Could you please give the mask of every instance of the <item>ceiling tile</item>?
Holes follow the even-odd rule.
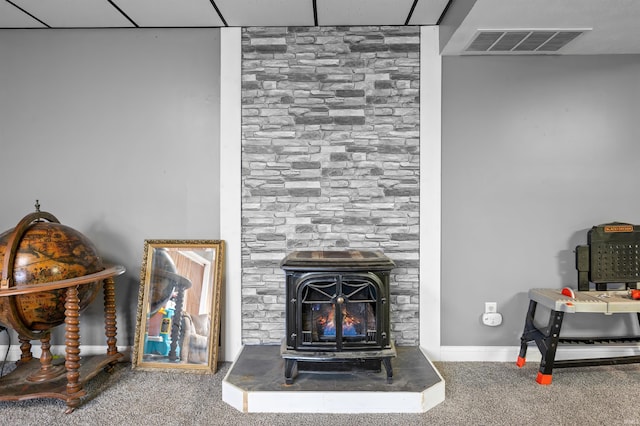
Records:
[[[215,9],[210,0],[113,0],[139,27],[217,27],[224,26]]]
[[[418,0],[411,18],[409,24],[414,25],[436,25],[440,17],[447,5],[448,0]]]
[[[49,26],[55,28],[92,27],[100,28],[107,27],[131,27],[132,25],[120,12],[105,0],[11,0],[17,5]]]
[[[0,2],[0,28],[44,28],[45,26],[22,11],[9,3],[5,2]]]
[[[318,25],[404,25],[411,9],[414,0],[317,0],[318,16]]]
[[[214,0],[226,21],[229,26],[314,26],[313,5],[312,0]]]

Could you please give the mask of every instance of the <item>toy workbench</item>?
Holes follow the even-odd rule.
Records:
[[[555,360],[556,351],[559,344],[596,344],[640,342],[640,336],[566,337],[560,335],[563,320],[565,313],[599,313],[606,314],[635,313],[640,324],[640,292],[637,288],[640,281],[640,226],[616,222],[593,227],[588,233],[588,245],[576,247],[576,267],[578,271],[578,289],[530,289],[529,294],[529,303],[517,364],[520,368],[525,365],[528,343],[534,341],[541,353],[542,357],[536,381],[541,384],[551,384],[553,368],[620,364],[640,363],[640,355],[621,356],[617,357]],[[538,304],[550,309],[550,314],[546,327],[537,327],[534,322],[536,311]],[[609,291],[609,285],[617,285],[618,289]],[[618,288],[624,283],[624,289]]]

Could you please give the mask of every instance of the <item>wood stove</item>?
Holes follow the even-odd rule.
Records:
[[[390,338],[389,303],[389,274],[396,264],[379,251],[348,250],[344,251],[293,251],[280,264],[286,275],[286,333],[281,352],[285,362],[285,379],[287,384],[293,383],[294,370],[318,372],[345,371],[380,371],[383,362],[386,370],[388,383],[392,380],[391,358],[396,356],[395,348]]]

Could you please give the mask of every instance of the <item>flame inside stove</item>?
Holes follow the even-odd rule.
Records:
[[[317,317],[317,323],[322,331],[322,335],[326,337],[335,337],[336,333],[335,314],[335,310],[333,309],[333,305],[323,305],[323,309],[318,306],[315,310],[319,310],[323,312]],[[359,335],[357,326],[362,322],[362,319],[352,314],[347,310],[346,306],[342,306],[341,313],[342,311],[342,336],[355,336]]]

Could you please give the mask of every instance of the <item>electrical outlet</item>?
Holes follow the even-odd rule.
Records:
[[[501,325],[502,321],[502,315],[499,313],[494,313],[487,313],[483,314],[482,319],[483,324],[494,327],[497,326]]]
[[[497,312],[497,302],[485,302],[485,311],[482,316],[482,321],[485,325],[494,327],[501,325],[502,321],[502,315]]]
[[[497,311],[497,303],[495,302],[485,302],[485,313],[496,313]]]

